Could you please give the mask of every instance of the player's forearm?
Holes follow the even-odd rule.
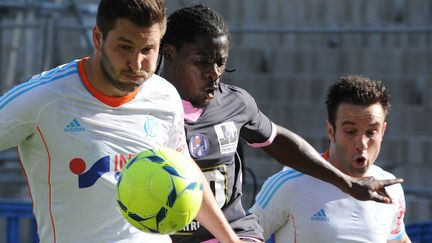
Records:
[[[344,174],[325,160],[306,140],[294,133],[282,127],[278,126],[278,133],[272,144],[264,148],[264,150],[279,162],[294,169],[332,184],[336,186],[346,193],[351,187],[352,179],[348,176]]]
[[[235,233],[230,226],[221,210],[218,206],[209,186],[206,180],[203,175],[203,199],[201,207],[196,218],[208,230],[222,243],[238,242],[239,240]]]
[[[210,187],[204,175],[198,166],[193,160],[186,161],[191,164],[192,169],[198,170],[202,177],[203,194],[203,198],[201,206],[196,218],[210,233],[222,243],[231,243],[240,242],[238,237],[232,229],[218,205],[214,197]]]

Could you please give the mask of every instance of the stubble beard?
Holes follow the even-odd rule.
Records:
[[[101,49],[101,60],[100,64],[103,76],[105,81],[121,92],[130,93],[136,90],[142,83],[142,82],[138,83],[130,82],[122,82],[114,77],[115,70],[105,51],[103,47]]]

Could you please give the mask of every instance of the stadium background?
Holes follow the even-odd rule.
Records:
[[[406,223],[410,224],[432,220],[432,123],[432,98],[430,94],[432,87],[432,0],[213,0],[201,1],[179,0],[166,0],[168,12],[191,3],[203,2],[219,11],[228,22],[232,35],[231,48],[228,67],[237,71],[224,75],[223,80],[243,87],[253,95],[261,109],[274,121],[301,135],[319,151],[323,151],[326,147],[324,98],[328,87],[338,76],[346,74],[360,74],[385,81],[393,97],[392,109],[388,118],[389,126],[376,164],[404,179],[407,205]],[[74,59],[89,55],[92,48],[90,32],[94,22],[97,0],[0,0],[0,94],[38,73]],[[281,169],[280,165],[258,150],[242,145],[245,162],[245,207],[251,205],[254,195],[268,176]],[[0,153],[0,201],[28,200],[28,190],[14,149]],[[0,235],[3,235],[5,222],[0,217]]]

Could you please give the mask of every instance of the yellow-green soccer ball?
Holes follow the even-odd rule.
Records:
[[[160,148],[143,151],[130,160],[122,170],[119,176],[116,189],[116,195],[119,208],[125,219],[133,226],[145,232],[151,233],[170,234],[178,231],[183,228],[195,218],[200,208],[203,196],[202,187],[202,178],[197,169],[191,167],[189,163],[184,162],[192,159],[179,152],[166,148]]]

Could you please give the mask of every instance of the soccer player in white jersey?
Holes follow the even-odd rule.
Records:
[[[232,85],[225,84],[219,81],[224,72],[229,53],[229,30],[223,19],[216,11],[201,4],[179,8],[168,17],[167,30],[161,42],[161,51],[163,55],[163,65],[160,74],[177,88],[183,101],[185,116],[186,138],[190,153],[201,168],[212,186],[217,202],[236,233],[245,241],[255,242],[263,240],[262,231],[255,216],[245,212],[241,202],[242,192],[242,179],[241,162],[236,153],[239,139],[243,139],[251,146],[261,148],[274,158],[283,164],[291,166],[301,171],[336,185],[344,191],[362,200],[373,200],[384,202],[388,199],[382,187],[401,181],[399,180],[388,180],[378,181],[374,180],[354,179],[342,173],[329,164],[303,139],[286,129],[276,125],[260,111],[251,95],[243,89]],[[194,222],[172,236],[174,243],[204,242],[217,242],[212,235],[198,223]],[[374,194],[377,189],[382,193]]]
[[[154,74],[161,40],[166,28],[166,12],[163,0],[100,0],[95,26],[93,30],[94,53],[89,57],[74,61],[34,76],[28,81],[12,89],[0,97],[0,151],[17,146],[23,168],[27,178],[33,203],[40,241],[44,243],[87,243],[118,242],[131,243],[172,242],[168,235],[149,234],[139,231],[126,222],[118,210],[115,195],[115,186],[119,172],[128,159],[139,152],[150,148],[167,147],[188,153],[185,140],[182,104],[176,89],[164,79]],[[222,242],[231,243],[240,241],[217,206],[208,185],[204,183],[204,199],[198,217]],[[199,170],[195,163],[191,163],[191,169]]]
[[[264,235],[268,242],[285,243],[303,242],[342,243],[348,242],[381,243],[407,243],[411,242],[405,231],[404,221],[405,207],[404,193],[401,184],[392,185],[386,188],[388,194],[392,200],[392,204],[384,204],[371,201],[359,201],[341,191],[332,185],[303,174],[290,168],[287,168],[267,179],[256,197],[256,201],[250,211],[257,215],[264,230]],[[379,154],[382,140],[387,126],[386,118],[390,108],[390,97],[386,88],[381,81],[371,80],[365,77],[353,75],[342,77],[329,88],[326,101],[328,115],[327,128],[327,134],[329,141],[329,148],[321,155],[330,163],[346,174],[356,178],[363,178],[374,177],[378,179],[390,179],[395,177],[374,164]]]

